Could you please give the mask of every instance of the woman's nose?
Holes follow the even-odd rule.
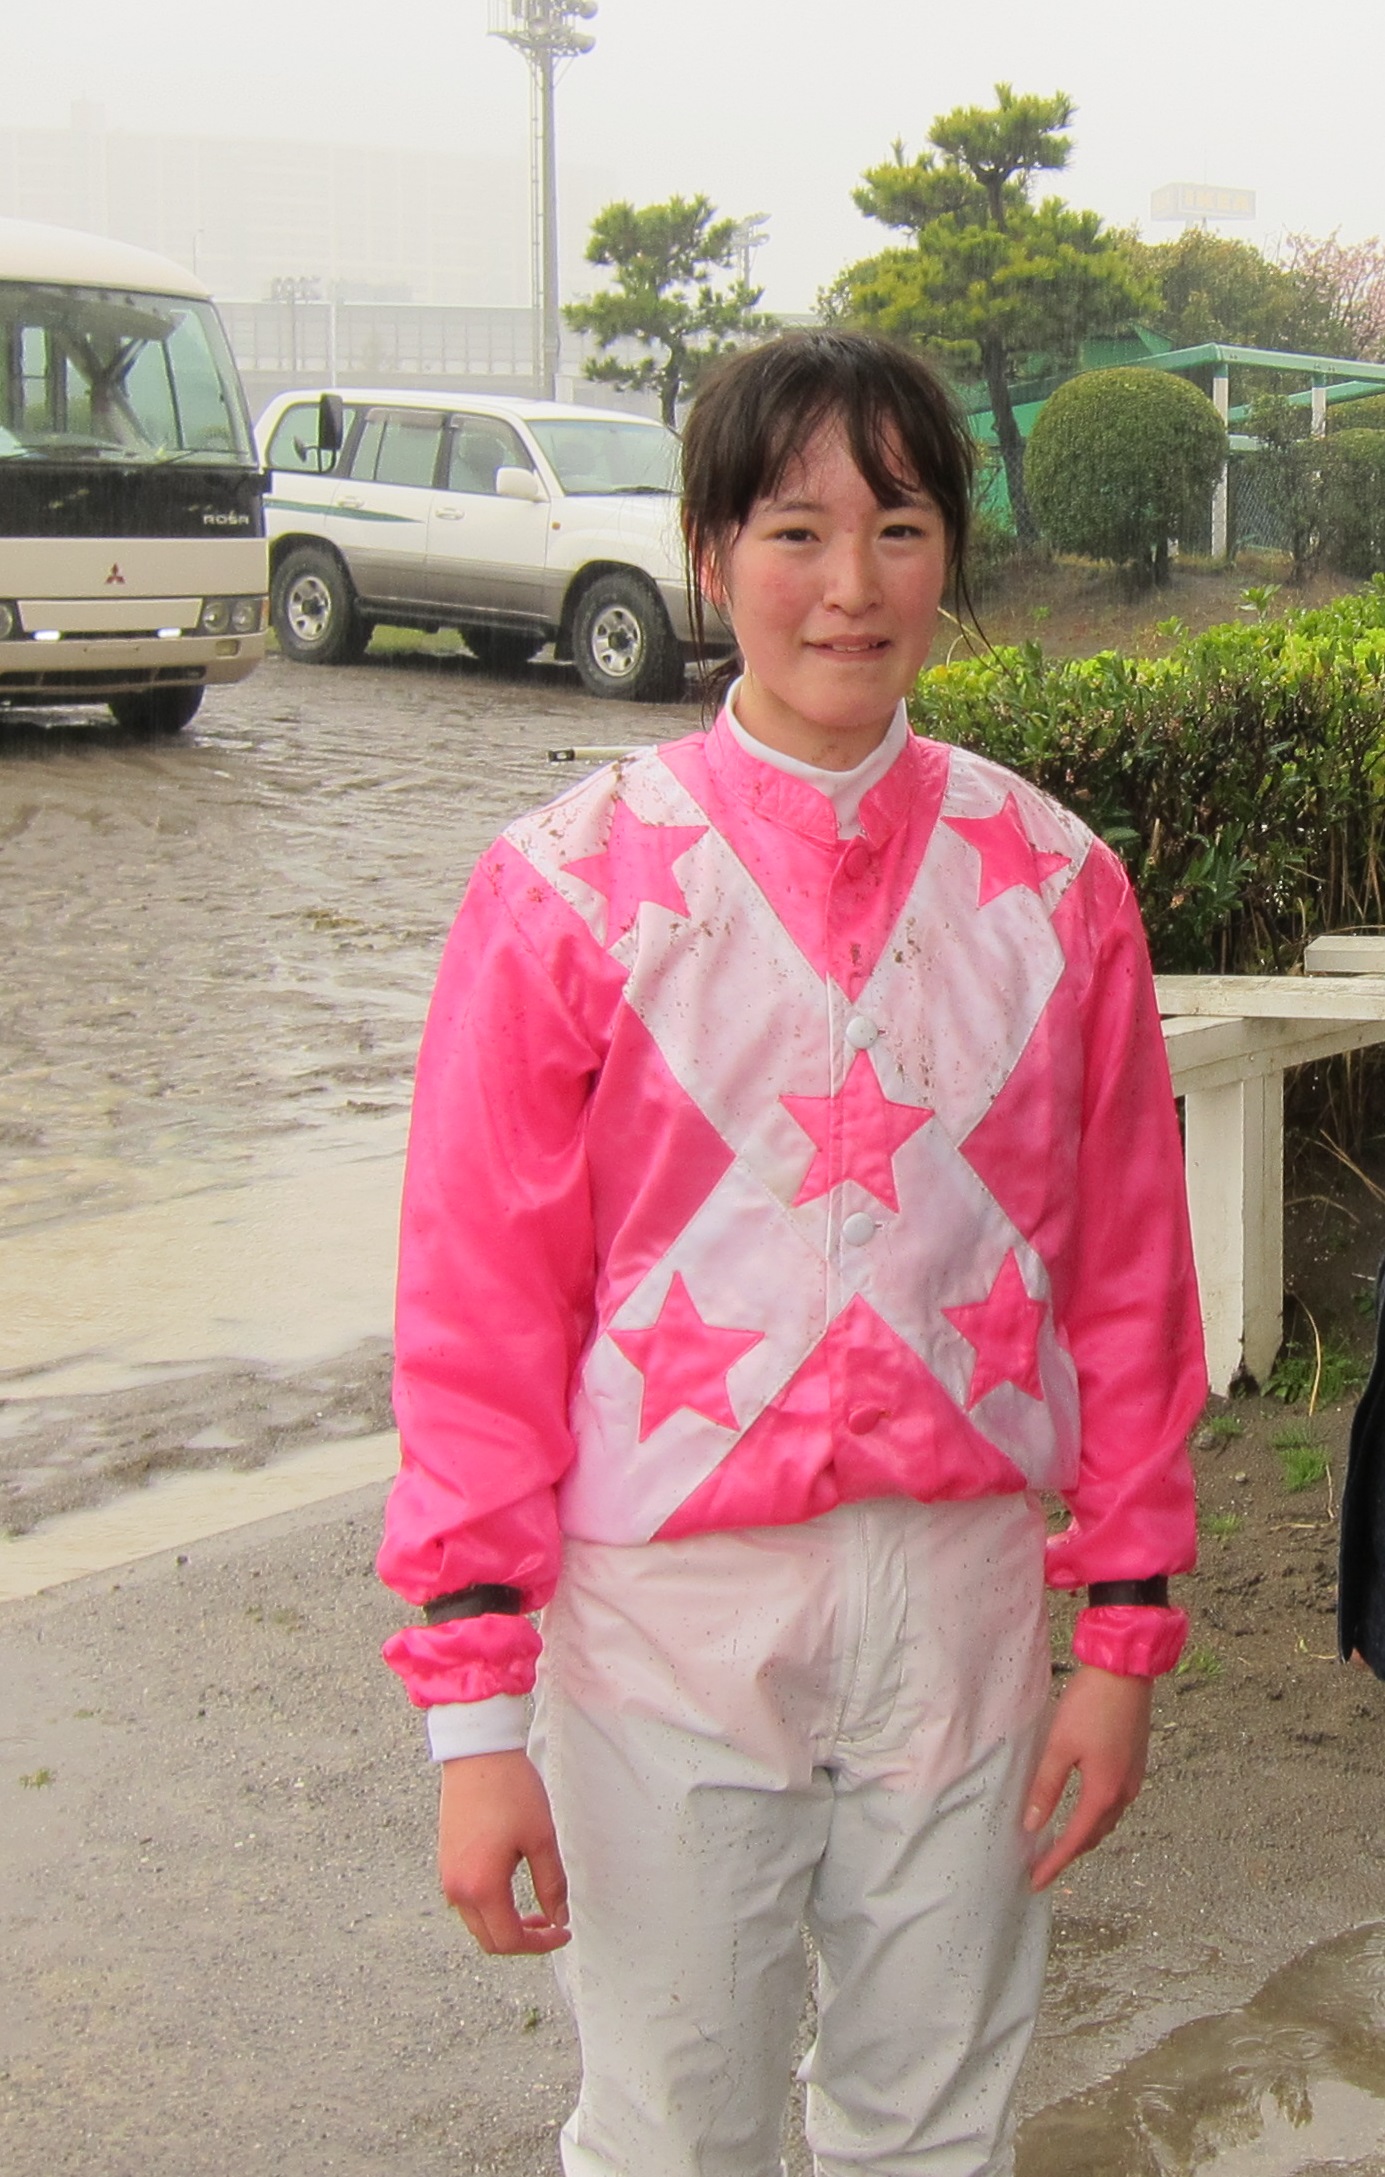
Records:
[[[858,614],[875,602],[877,586],[875,579],[873,556],[867,539],[843,538],[837,541],[829,555],[825,571],[824,603],[848,613]]]

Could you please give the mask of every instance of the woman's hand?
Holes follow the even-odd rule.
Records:
[[[442,1763],[438,1861],[441,1887],[485,1952],[495,1955],[550,1952],[569,1942],[566,1881],[544,1783],[524,1751],[465,1756]],[[521,1916],[513,1899],[512,1880],[520,1861],[527,1861],[540,1911]]]
[[[1052,1817],[1074,1768],[1082,1778],[1079,1794],[1065,1825],[1031,1872],[1033,1889],[1042,1890],[1076,1857],[1092,1849],[1111,1833],[1141,1790],[1146,1768],[1152,1700],[1152,1680],[1120,1675],[1080,1665],[1058,1702],[1034,1781],[1023,1826],[1029,1833],[1039,1832]]]

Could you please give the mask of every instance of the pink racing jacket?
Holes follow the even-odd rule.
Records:
[[[1178,1572],[1194,1563],[1194,1508],[1185,1438],[1207,1394],[1178,1130],[1143,933],[1122,865],[1079,821],[1031,786],[971,753],[913,738],[861,805],[861,836],[843,841],[826,797],[740,748],[725,724],[620,762],[512,826],[477,866],[446,950],[420,1057],[403,1208],[395,1396],[403,1449],[379,1561],[382,1578],[415,1605],[479,1582],[515,1585],[532,1612],[552,1594],[564,1534],[617,1544],[813,1518],[844,1502],[894,1495],[938,1501],[1033,1489],[1062,1492],[1072,1520],[1049,1544],[1049,1582],[1060,1587]],[[527,1691],[540,1641],[528,1618],[491,1615],[401,1631],[384,1651],[421,1707]],[[1110,1670],[1152,1675],[1176,1662],[1187,1624],[1181,1611],[1124,1606],[1081,1613],[1075,1653]]]

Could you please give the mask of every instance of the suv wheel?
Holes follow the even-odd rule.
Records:
[[[202,687],[185,687],[109,698],[109,708],[117,724],[125,729],[147,732],[171,732],[180,730],[191,722],[200,708],[203,692]]]
[[[524,668],[543,646],[543,639],[519,631],[490,627],[463,628],[461,632],[470,652],[482,668],[491,673],[507,676],[516,674]]]
[[[637,701],[674,701],[681,693],[684,681],[684,660],[660,600],[636,576],[615,574],[598,577],[580,597],[572,624],[572,658],[585,688],[596,697]]]
[[[299,663],[330,664],[351,662],[362,656],[370,638],[370,626],[362,619],[350,581],[336,557],[320,547],[304,545],[286,553],[274,572],[271,588],[271,619],[282,652]]]

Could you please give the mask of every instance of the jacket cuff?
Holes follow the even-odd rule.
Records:
[[[1152,1678],[1172,1670],[1180,1658],[1188,1631],[1188,1616],[1182,1609],[1127,1605],[1087,1607],[1078,1615],[1072,1645],[1076,1661],[1116,1674]]]
[[[438,1704],[428,1708],[426,1720],[431,1760],[438,1762],[475,1755],[524,1750],[527,1743],[528,1727],[527,1703],[520,1697],[501,1694],[480,1701]]]
[[[382,1647],[383,1660],[402,1678],[412,1704],[421,1708],[486,1701],[497,1695],[523,1696],[532,1690],[542,1640],[526,1616],[488,1615],[471,1619],[450,1620],[436,1626],[411,1626],[392,1636]]]

